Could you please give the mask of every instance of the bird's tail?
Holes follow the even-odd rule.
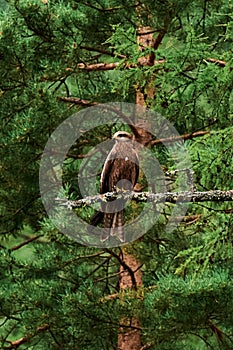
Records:
[[[90,225],[96,226],[102,222],[104,215],[105,214],[101,211],[99,211],[91,218]]]
[[[101,239],[103,241],[107,240],[110,236],[117,236],[117,237],[121,242],[125,242],[124,229],[123,227],[124,223],[124,217],[123,210],[120,211],[115,213],[105,213],[104,216],[104,226],[103,233]]]

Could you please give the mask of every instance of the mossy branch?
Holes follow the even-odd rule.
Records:
[[[109,192],[102,195],[90,196],[77,200],[72,200],[60,198],[56,198],[58,204],[67,208],[72,209],[84,206],[89,206],[96,203],[106,202],[113,201],[117,199],[128,200],[133,200],[137,202],[148,202],[157,204],[165,202],[172,203],[188,203],[207,202],[211,201],[214,202],[218,202],[233,201],[233,190],[222,191],[220,190],[213,190],[209,191],[201,192],[196,191],[170,192],[159,193],[143,192],[126,191],[120,192]]]

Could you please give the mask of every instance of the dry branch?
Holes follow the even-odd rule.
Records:
[[[91,107],[89,106],[99,105],[99,103],[98,102],[94,102],[87,100],[82,99],[75,97],[58,97],[58,99],[62,101],[67,103],[71,103],[85,107]]]
[[[89,64],[81,63],[77,64],[77,68],[87,71],[101,71],[112,70],[116,68],[122,64],[122,62],[114,62],[110,63],[99,63]],[[221,67],[225,67],[227,63],[228,62],[226,62],[222,60],[211,58],[207,58],[203,60],[210,63],[213,63]],[[154,60],[152,64],[152,62],[150,62],[150,66],[153,65],[160,65],[165,63],[167,59],[162,59],[158,60]],[[123,63],[124,68],[130,69],[131,68],[135,68],[139,65],[135,64],[129,64],[125,63],[125,66]],[[161,33],[157,38],[158,42],[160,41],[158,40],[162,40],[163,35]],[[140,65],[143,65],[148,66],[147,62],[143,63],[145,62],[139,61]],[[160,44],[155,41],[155,46],[159,45]],[[70,68],[66,69],[70,71]]]
[[[205,59],[205,61],[216,64],[217,65],[221,67],[225,67],[227,63],[228,62],[226,62],[222,60],[212,58],[209,58]]]
[[[105,63],[87,64],[81,63],[77,64],[77,67],[80,69],[87,71],[103,71],[110,70],[114,69],[120,65],[120,63],[119,62],[116,62],[112,63]]]
[[[113,70],[121,65],[125,68],[123,69],[137,68],[138,64],[129,64],[121,62],[113,62],[111,63],[95,63],[91,64],[79,63],[77,64],[77,68],[87,71],[102,71]],[[206,62],[213,63],[221,67],[225,67],[227,63],[225,61],[213,58],[207,58],[202,61]],[[149,66],[152,66],[164,64],[166,61],[166,59],[154,60],[150,60]],[[162,39],[164,35],[163,33],[160,33],[156,39],[154,44],[156,48],[157,47]],[[143,58],[139,61],[139,65],[148,66],[148,61],[143,62]],[[91,50],[91,47],[82,47],[85,49]],[[101,53],[101,51],[93,48],[93,51],[98,51]],[[118,54],[119,59],[120,57],[124,58],[124,56]],[[65,69],[68,70],[73,70],[73,68],[69,68],[69,67]],[[105,54],[114,55],[107,52],[105,52]],[[104,50],[102,52],[104,55]]]
[[[121,65],[122,65],[122,67],[129,69],[138,67],[138,65],[136,64],[129,64],[122,62],[113,62],[111,63],[96,63],[92,64],[78,63],[76,67],[82,70],[87,71],[103,71],[112,70],[116,68]],[[154,60],[153,65],[159,65],[165,63],[165,59],[160,59],[162,60]],[[71,71],[75,69],[73,68],[67,67],[66,69],[67,71]],[[142,62],[140,62],[140,65],[142,65],[146,66],[146,64]]]

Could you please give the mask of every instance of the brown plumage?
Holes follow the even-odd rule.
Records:
[[[116,190],[133,190],[137,180],[139,171],[138,156],[133,144],[130,134],[124,131],[116,132],[113,137],[115,143],[106,160],[102,172],[100,182],[100,193],[102,194]],[[123,211],[126,201],[121,199],[118,199],[112,202],[102,203],[101,210],[103,213],[103,224],[104,228],[101,240],[106,241],[110,235],[116,235],[121,242],[125,241],[123,226],[124,222]],[[97,223],[93,219],[92,224]]]

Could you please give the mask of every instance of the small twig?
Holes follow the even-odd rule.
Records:
[[[76,262],[81,259],[87,259],[100,256],[101,255],[105,254],[105,251],[101,251],[93,254],[80,256],[78,256],[73,258],[67,261],[66,261],[62,264],[62,268],[66,267],[67,266]]]
[[[32,237],[25,241],[11,248],[10,247],[10,251],[14,251],[19,249],[28,244],[36,240],[41,237],[42,237],[42,235],[38,235],[33,237]]]
[[[184,223],[188,225],[193,223],[197,221],[200,217],[201,219],[202,214],[197,214],[199,215],[192,215],[182,216],[178,216],[171,218],[171,221],[174,222],[180,222]]]
[[[150,349],[153,344],[151,343],[153,342],[148,342],[148,343],[141,347],[140,350],[146,350]]]

